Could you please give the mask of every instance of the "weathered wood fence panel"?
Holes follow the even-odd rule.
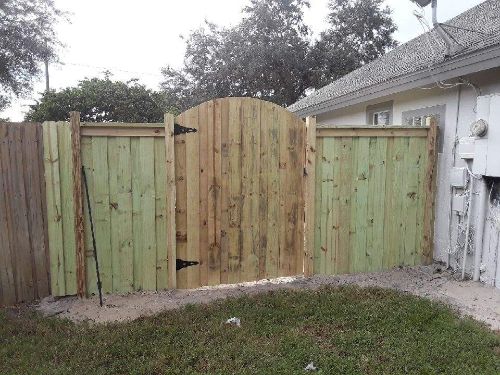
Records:
[[[428,174],[430,158],[429,148],[432,141],[430,128],[410,129],[357,129],[332,128],[318,129],[316,173],[315,210],[314,273],[335,274],[377,271],[403,265],[415,265],[429,262],[430,243],[428,230],[432,227],[432,215],[426,215],[428,202],[433,202],[433,191],[429,187],[433,176]]]
[[[20,302],[30,301],[50,295],[50,283],[48,245],[46,232],[45,207],[45,189],[43,172],[42,130],[40,124],[26,123],[0,123],[0,305],[8,305]]]

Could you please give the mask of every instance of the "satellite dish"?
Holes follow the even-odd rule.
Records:
[[[432,1],[433,0],[410,0],[416,3],[422,7],[428,6]]]

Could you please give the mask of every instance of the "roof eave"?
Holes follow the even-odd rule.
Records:
[[[365,102],[382,97],[402,92],[435,83],[437,81],[443,81],[471,74],[500,66],[500,45],[497,44],[491,47],[475,51],[471,53],[459,56],[436,65],[432,69],[432,74],[430,74],[428,69],[403,75],[380,84],[370,86],[355,92],[316,104],[293,112],[301,117],[312,116],[340,109]]]

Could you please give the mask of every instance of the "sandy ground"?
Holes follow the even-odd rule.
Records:
[[[309,278],[285,278],[233,285],[223,285],[215,287],[207,287],[191,290],[176,290],[160,292],[147,292],[105,296],[105,306],[100,309],[97,297],[82,299],[71,297],[56,299],[49,297],[41,301],[37,309],[47,316],[57,316],[75,321],[89,321],[97,323],[104,323],[120,321],[129,321],[144,316],[149,316],[164,311],[178,308],[187,304],[208,303],[215,300],[247,294],[253,294],[280,289],[314,289],[325,285],[334,286],[353,284],[364,287],[369,286],[374,287],[389,288],[447,303],[464,315],[469,315],[476,319],[485,323],[495,330],[500,330],[500,290],[470,281],[457,281],[452,274],[442,270],[438,264],[431,266],[396,269],[385,272],[366,274],[335,276],[316,276]]]

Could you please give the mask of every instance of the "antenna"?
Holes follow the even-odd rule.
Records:
[[[419,5],[419,6],[424,7],[428,6],[432,1],[433,0],[411,0],[414,2]]]
[[[445,57],[448,57],[456,53],[460,49],[460,45],[452,40],[453,37],[443,28],[442,24],[438,22],[437,17],[437,0],[410,0],[422,7],[427,6],[432,3],[432,21],[438,35],[442,38],[445,43],[446,47]]]

